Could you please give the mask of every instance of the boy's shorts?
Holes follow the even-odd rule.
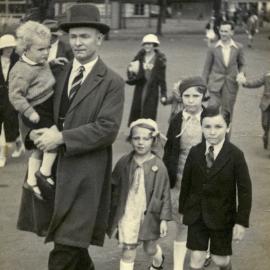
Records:
[[[210,253],[216,255],[223,256],[227,256],[232,255],[232,236],[233,228],[226,229],[222,230],[212,230],[207,227],[202,219],[193,224],[188,226],[187,247],[188,249],[193,250],[206,251],[208,248],[209,239],[210,241]]]

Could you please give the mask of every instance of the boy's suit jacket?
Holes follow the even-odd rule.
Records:
[[[257,80],[251,81],[246,82],[243,86],[249,88],[257,88],[263,86],[264,86],[264,90],[263,95],[261,99],[260,107],[262,111],[266,111],[270,105],[270,72],[267,73],[262,76],[262,77]]]
[[[237,47],[231,46],[230,59],[227,67],[225,64],[223,58],[222,47],[217,45],[209,48],[206,59],[203,71],[203,77],[208,84],[208,88],[209,92],[220,92],[222,88],[232,94],[236,94],[238,90],[238,85],[236,81],[236,77],[239,72],[243,71],[244,66],[245,64],[245,60],[243,52],[243,46],[239,43],[235,42]]]
[[[230,228],[236,223],[248,227],[249,225],[249,217],[251,209],[251,202],[252,198],[251,189],[251,182],[247,165],[242,151],[226,140],[209,173],[206,172],[205,149],[205,141],[191,148],[189,155],[188,155],[184,170],[179,201],[179,212],[184,215],[183,221],[187,226],[195,223],[201,216],[208,228],[216,230]]]

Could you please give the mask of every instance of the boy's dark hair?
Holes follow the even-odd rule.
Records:
[[[234,22],[233,22],[229,20],[223,20],[225,21],[221,21],[220,28],[222,24],[223,25],[230,25],[231,26],[231,30],[234,30],[235,26]]]
[[[207,117],[214,117],[220,115],[222,116],[227,125],[228,126],[229,126],[231,121],[230,118],[230,112],[222,110],[221,107],[215,106],[211,106],[209,107],[208,107],[204,110],[203,111],[201,115],[201,122],[202,124],[203,119]]]

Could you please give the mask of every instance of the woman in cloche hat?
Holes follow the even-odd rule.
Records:
[[[24,151],[24,147],[21,141],[19,131],[18,117],[17,113],[9,101],[8,94],[8,86],[9,72],[20,57],[15,53],[14,49],[16,46],[16,41],[13,35],[6,34],[0,37],[0,86],[0,134],[2,134],[2,139],[0,147],[0,167],[4,167],[6,163],[7,152],[8,146],[14,143],[15,145],[15,150],[12,154],[12,157],[19,157],[22,153]],[[2,132],[4,131],[5,136],[5,140],[4,140]]]
[[[128,124],[140,118],[150,118],[156,121],[159,96],[162,104],[166,102],[167,97],[166,76],[166,58],[164,54],[160,52],[158,48],[160,44],[157,36],[153,34],[148,34],[143,37],[141,44],[142,48],[129,65],[127,73],[128,78],[127,83],[131,85],[135,85],[135,88],[132,105]]]

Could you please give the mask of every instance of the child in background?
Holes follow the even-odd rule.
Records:
[[[132,270],[134,267],[134,263],[136,255],[136,249],[139,244],[143,243],[144,250],[148,255],[153,257],[152,265],[148,268],[151,270],[158,269],[163,269],[164,256],[160,247],[157,242],[159,238],[167,235],[167,223],[171,218],[171,206],[169,181],[166,168],[160,158],[152,151],[154,146],[160,141],[160,136],[156,122],[150,119],[139,119],[130,124],[130,133],[128,139],[133,148],[132,152],[122,157],[117,163],[113,171],[112,186],[112,200],[110,218],[109,235],[111,236],[117,227],[119,243],[122,247],[122,255],[120,263],[120,270]]]
[[[17,28],[17,41],[18,51],[23,52],[21,59],[15,64],[10,73],[9,88],[9,98],[12,104],[20,114],[24,127],[23,127],[28,138],[31,131],[44,127],[53,128],[53,87],[55,81],[47,61],[49,52],[51,35],[49,29],[41,24],[33,21],[29,21]],[[33,150],[28,162],[28,175],[24,187],[32,191],[35,197],[41,200],[44,200],[37,182],[37,178],[49,188],[53,189],[54,182],[51,176],[52,172],[52,166],[56,157],[56,153],[50,152],[43,152],[34,147],[33,143],[29,143],[29,139],[25,139],[25,145],[28,150],[33,149]]]
[[[171,121],[167,133],[167,141],[165,145],[163,160],[167,168],[170,180],[171,188],[172,188],[171,193],[173,212],[173,218],[177,223],[177,232],[174,244],[174,270],[179,270],[183,269],[186,250],[186,231],[184,226],[179,223],[178,204],[183,170],[187,156],[191,147],[201,142],[202,138],[201,122],[200,121],[203,108],[202,102],[207,98],[205,96],[207,88],[202,78],[197,76],[183,79],[179,85],[179,91],[183,106],[183,110],[178,113]]]
[[[263,145],[264,149],[268,148],[269,139],[270,119],[270,72],[266,72],[263,76],[256,80],[254,80],[246,81],[243,85],[243,87],[250,88],[258,88],[262,86],[264,86],[264,91],[261,100],[260,105],[261,113],[261,117],[262,127],[264,131],[263,138]]]
[[[210,242],[210,250],[212,259],[216,264],[220,270],[231,270],[232,240],[238,242],[243,239],[245,232],[245,228],[249,226],[249,217],[251,209],[252,192],[250,176],[243,152],[225,138],[228,133],[230,128],[230,114],[222,111],[218,108],[208,108],[203,111],[201,116],[202,128],[204,139],[201,143],[191,148],[186,161],[184,169],[179,200],[179,205],[180,221],[188,226],[187,246],[191,251],[190,269],[203,269],[206,253]]]

